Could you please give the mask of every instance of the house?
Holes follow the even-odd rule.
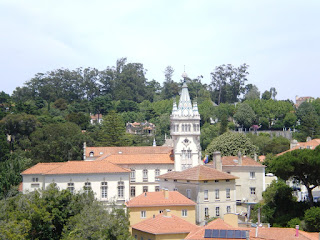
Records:
[[[238,178],[235,180],[236,188],[237,213],[245,213],[249,214],[252,207],[262,199],[262,193],[265,189],[265,166],[261,164],[253,159],[247,156],[242,156],[240,153],[239,156],[225,156],[221,158],[220,152],[215,152],[213,155],[213,162],[205,165],[235,176]]]
[[[225,239],[233,240],[237,239],[258,240],[319,240],[319,233],[312,233],[292,228],[261,227],[253,228],[236,227],[232,226],[221,219],[216,219],[207,225],[194,230],[189,233],[184,239],[187,240],[227,240]]]
[[[38,189],[44,189],[52,183],[56,184],[59,189],[67,189],[72,192],[77,191],[87,191],[92,190],[95,194],[96,199],[106,203],[114,201],[117,205],[121,205],[129,200],[129,188],[130,170],[106,161],[70,161],[66,162],[46,163],[39,163],[21,173],[23,180],[23,193],[29,192]]]
[[[147,121],[143,122],[137,123],[139,122],[129,123],[129,121],[126,125],[126,132],[132,134],[139,135],[152,136],[156,135],[154,134],[155,130],[155,125],[152,123],[150,123]]]
[[[168,209],[167,209],[162,213],[147,219],[132,226],[132,234],[135,239],[144,240],[178,240],[183,239],[192,231],[194,231],[200,227],[170,213],[172,212]]]
[[[310,149],[314,150],[320,143],[320,139],[311,139],[309,136],[306,140],[306,142],[299,142],[296,140],[295,139],[290,142],[290,149],[286,151],[282,152],[276,155],[278,156],[282,155],[288,152],[298,149]]]
[[[297,109],[303,102],[311,102],[315,99],[312,97],[308,96],[304,97],[300,97],[296,96],[296,103],[295,105]]]
[[[201,165],[181,171],[173,171],[160,176],[160,187],[179,192],[188,198],[197,203],[196,210],[197,213],[196,218],[196,224],[204,224],[209,219],[213,217],[220,217],[227,213],[236,212],[236,197],[235,180],[237,177],[209,167]]]
[[[131,226],[143,221],[148,218],[152,218],[160,213],[163,213],[166,209],[170,209],[171,214],[181,218],[195,225],[195,211],[196,203],[186,197],[180,193],[176,191],[169,191],[166,189],[164,189],[159,192],[146,192],[132,199],[126,203],[126,205],[130,213],[129,221]]]
[[[103,118],[102,114],[98,114],[92,115],[90,113],[90,123],[93,124],[101,124],[103,120]]]

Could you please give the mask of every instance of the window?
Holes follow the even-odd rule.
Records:
[[[119,181],[118,184],[118,198],[124,198],[124,182],[123,181]]]
[[[101,182],[101,198],[106,198],[109,196],[107,194],[108,186],[107,182]]]
[[[219,199],[219,189],[216,189],[215,192],[215,199]]]
[[[38,182],[40,180],[36,177],[34,178],[32,178],[32,182]]]
[[[176,178],[175,180],[174,178],[174,182],[177,182]]]
[[[192,154],[191,156],[191,150],[187,150],[187,159],[191,159]]]
[[[71,193],[73,194],[74,192],[74,183],[71,183],[71,182],[66,185],[68,185],[67,188],[70,192]]]
[[[182,155],[181,153],[182,157],[181,155],[182,159],[186,159],[186,150],[182,150]]]
[[[92,150],[89,154],[90,157],[93,157],[94,156],[94,152]]]
[[[32,185],[31,183],[31,188],[39,188],[40,186],[40,184],[38,183],[33,183]]]
[[[208,201],[208,190],[204,190],[204,200],[207,201]]]
[[[160,214],[164,212],[164,210],[159,210],[159,212]]]
[[[254,187],[250,187],[250,193],[251,195],[255,195],[256,193],[256,188]]]
[[[160,191],[160,187],[159,186],[155,186],[155,192],[159,192]]]
[[[186,189],[187,197],[188,198],[190,199],[191,197],[191,189]]]
[[[137,239],[137,235],[135,235],[135,239]]]
[[[146,218],[146,211],[141,211],[141,218]]]
[[[226,198],[229,199],[230,199],[230,189],[228,187],[226,190]]]
[[[148,192],[148,186],[143,186],[143,192]]]
[[[220,216],[220,207],[216,207],[216,216]]]
[[[131,169],[130,177],[130,181],[133,182],[137,181],[136,180],[135,177],[136,179],[136,174],[135,169]]]
[[[155,169],[155,181],[159,181],[158,175],[159,177],[160,174],[160,169]]]
[[[209,215],[209,209],[207,208],[204,209],[205,217],[208,217]]]
[[[231,206],[227,206],[227,210],[226,208],[227,212],[227,213],[231,213]]]
[[[188,210],[184,209],[182,211],[182,217],[187,217],[187,211]]]
[[[227,178],[226,182],[230,182],[229,178],[228,180]]]
[[[208,183],[207,179],[206,181],[205,179],[204,183]]]
[[[136,193],[135,188],[135,186],[131,186],[130,191],[130,195],[131,197],[135,197]]]
[[[215,180],[215,182],[219,182],[219,180]]]
[[[149,170],[145,169],[143,171],[143,182],[148,182],[148,171]]]
[[[140,240],[143,240],[143,237],[141,236]]]
[[[178,189],[176,188],[174,188],[173,191],[178,191]]]
[[[250,172],[250,179],[255,179],[255,172]]]
[[[172,170],[173,169],[168,169],[167,172],[171,172]]]
[[[85,182],[85,186],[84,187],[85,193],[87,193],[88,194],[91,189],[91,182]]]

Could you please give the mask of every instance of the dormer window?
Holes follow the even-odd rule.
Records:
[[[89,154],[90,157],[93,157],[94,156],[94,152],[92,150]]]

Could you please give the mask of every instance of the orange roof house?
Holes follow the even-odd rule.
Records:
[[[308,138],[306,142],[297,142],[297,140],[293,140],[290,145],[290,149],[281,153],[277,154],[277,156],[283,155],[283,154],[294,150],[301,149],[310,149],[314,150],[319,144],[320,146],[320,139],[314,139],[310,140]]]
[[[130,218],[129,218],[131,226],[143,221],[148,218],[151,218],[165,211],[165,209],[170,209],[171,213],[193,224],[195,223],[195,211],[196,203],[186,197],[180,193],[176,191],[169,191],[165,189],[159,192],[146,192],[132,199],[126,203],[126,205],[130,213]]]
[[[153,240],[164,239],[169,240],[184,239],[190,232],[198,229],[199,227],[181,218],[171,214],[170,210],[165,210],[164,212],[153,217],[147,219],[132,226],[132,235],[137,239],[148,239]]]

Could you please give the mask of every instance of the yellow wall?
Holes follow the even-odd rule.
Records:
[[[160,210],[170,209],[172,215],[174,215],[183,219],[193,224],[195,224],[195,206],[169,206],[163,207],[158,206],[160,207],[132,207],[128,208],[130,216],[129,218],[131,227],[135,224],[140,222],[157,215],[158,215]],[[183,208],[187,210],[187,215],[186,217],[182,217],[182,212]],[[146,211],[146,218],[141,218],[141,211]]]
[[[133,237],[137,236],[137,240],[141,240],[141,237],[143,237],[143,240],[179,240],[184,239],[188,234],[189,233],[171,234],[162,234],[156,235],[148,233],[143,232],[135,229],[132,230],[132,235]]]

